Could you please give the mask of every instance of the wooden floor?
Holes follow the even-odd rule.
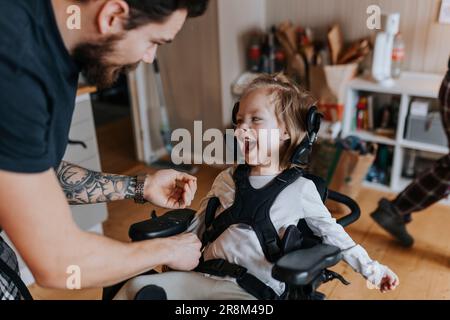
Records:
[[[368,289],[366,282],[360,275],[352,271],[350,267],[343,262],[332,268],[352,283],[346,287],[337,281],[324,285],[319,289],[331,299],[450,299],[450,207],[436,205],[421,213],[414,216],[414,222],[408,227],[416,242],[412,249],[404,249],[398,245],[370,219],[369,214],[376,206],[379,199],[388,195],[372,190],[363,190],[357,200],[362,210],[362,215],[359,221],[347,229],[350,235],[368,251],[372,258],[387,265],[397,273],[400,279],[400,285],[397,290],[391,293],[382,294],[375,290]],[[159,214],[165,211],[148,205],[144,206],[135,205],[131,200],[108,204],[109,218],[104,224],[105,235],[121,241],[128,241],[127,235],[129,226],[136,221],[141,221],[148,218],[152,209],[156,209]],[[106,137],[98,133],[100,147],[102,151],[102,160],[110,172],[118,173],[133,174],[144,172],[153,172],[153,170],[135,162],[128,152],[119,156],[126,161],[114,160],[118,152],[118,144],[107,143],[102,145],[101,141],[107,141]],[[61,299],[65,300],[86,299],[101,299],[101,290],[65,291],[45,290],[32,285],[31,289],[33,296],[37,299]],[[199,188],[196,199],[192,205],[194,209],[198,208],[200,202],[209,190],[214,178],[221,171],[210,167],[202,167],[197,175]],[[117,138],[119,142],[121,137],[118,133]],[[122,131],[122,138],[127,134]],[[120,169],[128,166],[128,170]],[[118,166],[117,171],[113,170]]]

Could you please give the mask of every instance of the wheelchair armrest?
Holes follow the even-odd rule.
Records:
[[[333,246],[322,244],[320,244],[311,248],[294,251],[282,257],[275,265],[272,270],[272,274],[273,278],[292,286],[302,286],[310,284],[319,276],[324,269],[334,266],[343,258],[339,248]]]
[[[132,225],[129,230],[129,236],[133,242],[139,241],[170,237],[186,232],[196,213],[195,211],[188,209],[181,209],[179,210],[174,210],[169,212],[158,218],[155,213],[150,220],[143,221]]]
[[[332,200],[345,205],[346,206],[351,210],[350,214],[347,215],[337,220],[337,223],[344,227],[346,227],[351,224],[355,222],[360,218],[361,212],[359,205],[352,199],[349,197],[340,193],[333,191],[329,190],[328,199]]]

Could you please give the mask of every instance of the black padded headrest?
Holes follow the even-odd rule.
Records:
[[[317,135],[320,129],[322,116],[319,112],[316,106],[312,106],[309,110],[307,115],[306,124],[308,134],[313,135],[311,134],[315,134]]]

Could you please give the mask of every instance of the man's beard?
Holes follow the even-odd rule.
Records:
[[[82,73],[89,85],[97,86],[100,89],[112,87],[118,79],[121,74],[125,74],[136,69],[139,66],[139,62],[132,64],[120,65],[109,62],[109,58],[115,55],[114,49],[117,42],[123,39],[122,34],[117,36],[112,36],[102,41],[94,43],[84,43],[77,46],[74,50],[72,54],[73,59],[79,64],[82,69]]]

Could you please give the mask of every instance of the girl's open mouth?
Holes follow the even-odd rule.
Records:
[[[250,138],[246,137],[244,140],[244,152],[245,154],[249,154],[256,146],[257,148],[257,141],[255,140],[251,140]]]

